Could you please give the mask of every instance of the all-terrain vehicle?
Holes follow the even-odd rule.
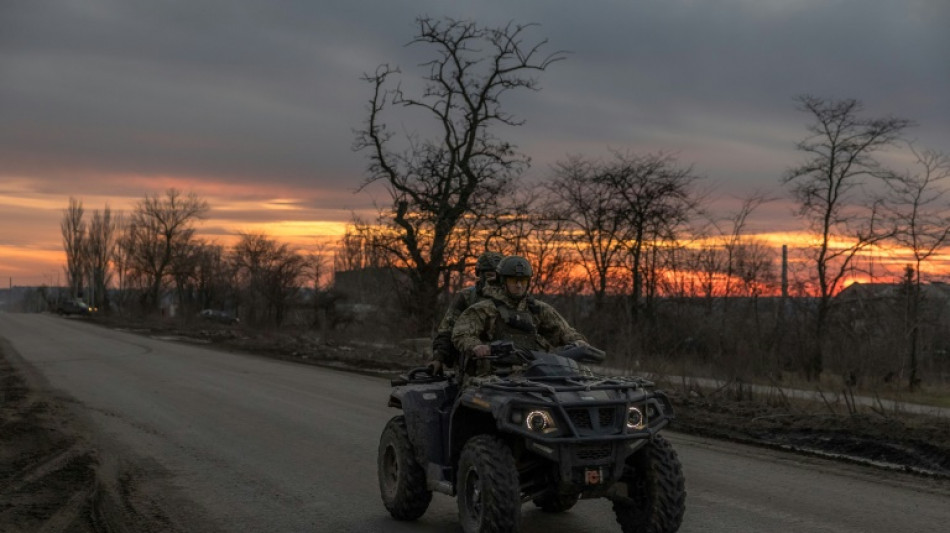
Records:
[[[415,520],[426,512],[434,491],[456,497],[462,529],[466,532],[519,531],[522,504],[531,501],[546,512],[566,512],[580,499],[609,497],[622,532],[677,532],[685,510],[685,481],[677,453],[659,433],[673,419],[673,412],[667,396],[645,379],[634,377],[602,377],[593,374],[585,364],[603,362],[605,353],[589,346],[573,347],[554,353],[519,350],[510,343],[492,343],[492,375],[462,379],[459,374],[431,375],[426,367],[414,369],[394,381],[388,405],[404,411],[390,420],[381,435],[378,456],[379,485],[385,507],[397,520]]]

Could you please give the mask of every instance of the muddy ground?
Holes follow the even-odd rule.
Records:
[[[115,459],[98,449],[88,426],[62,401],[52,395],[42,383],[43,377],[16,369],[11,361],[12,348],[0,338],[0,533],[179,533],[166,519],[162,510],[151,504],[151,499],[138,497],[132,474],[117,467]]]
[[[12,349],[0,340],[0,531],[5,533],[50,532],[176,532],[159,509],[144,507],[135,499],[135,484],[129,474],[105,463],[87,428],[41,385],[42,378],[16,371],[10,362]],[[866,464],[879,468],[901,470],[937,480],[950,480],[950,419],[867,409],[854,413],[828,405],[813,405],[753,397],[746,393],[740,402],[734,388],[707,393],[698,389],[685,390],[668,387],[677,415],[672,430]],[[311,336],[270,333],[249,333],[238,327],[204,323],[197,327],[181,328],[164,325],[120,325],[141,334],[199,343],[226,350],[248,352],[309,364],[326,365],[391,376],[423,362],[423,358],[409,347],[362,345],[328,345]]]

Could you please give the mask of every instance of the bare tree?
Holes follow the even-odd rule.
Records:
[[[548,189],[557,202],[555,207],[560,218],[567,223],[568,236],[580,259],[580,265],[587,275],[588,281],[598,307],[602,305],[607,290],[621,265],[623,243],[627,237],[624,221],[615,208],[615,199],[608,183],[600,179],[604,170],[600,162],[579,156],[569,156],[566,160],[556,164],[553,179],[549,182]]]
[[[815,268],[818,302],[816,317],[816,343],[811,356],[804,363],[805,375],[811,379],[818,378],[823,370],[823,356],[828,317],[834,296],[840,289],[856,256],[864,250],[888,237],[890,232],[881,227],[880,203],[868,195],[865,188],[871,178],[883,178],[887,171],[874,157],[876,152],[896,142],[904,129],[913,124],[908,120],[894,117],[874,118],[861,118],[862,104],[855,99],[831,100],[806,95],[798,98],[799,108],[814,120],[807,127],[809,135],[797,145],[798,150],[807,155],[807,161],[789,170],[782,180],[799,204],[798,213],[818,236],[818,243],[812,259]]]
[[[116,243],[111,260],[113,265],[115,276],[117,304],[123,310],[129,301],[131,289],[138,286],[138,281],[134,272],[131,254],[135,248],[131,240],[133,238],[127,218],[117,221],[117,230]]]
[[[776,270],[776,251],[766,243],[755,239],[745,239],[731,246],[729,253],[729,279],[731,280],[728,291],[729,295],[753,298],[778,290],[778,274]]]
[[[332,275],[330,253],[329,255],[328,246],[324,243],[317,243],[314,250],[306,256],[306,268],[307,276],[310,280],[315,291],[320,290],[326,287]]]
[[[344,234],[339,240],[337,250],[334,252],[333,261],[334,272],[338,272],[362,269],[370,265],[372,261],[367,258],[367,249],[374,248],[366,242],[364,235],[360,233],[358,228],[361,223],[356,219],[354,223],[346,226]]]
[[[743,296],[754,296],[760,294],[764,288],[774,277],[773,260],[766,251],[767,247],[763,244],[748,238],[745,234],[748,219],[759,207],[774,200],[758,192],[754,192],[743,199],[739,210],[732,215],[728,233],[722,232],[725,238],[724,247],[727,255],[726,262],[724,295],[733,296],[737,292]]]
[[[70,196],[68,207],[63,212],[63,216],[60,224],[66,258],[65,272],[70,296],[75,297],[83,296],[85,277],[88,265],[86,253],[86,244],[87,234],[82,201]]]
[[[686,249],[686,258],[687,271],[697,278],[694,297],[701,297],[705,302],[707,313],[711,312],[714,298],[726,295],[727,281],[726,273],[728,261],[726,249],[713,242],[707,243]]]
[[[950,178],[950,156],[930,150],[919,152],[911,146],[910,148],[920,169],[919,173],[893,174],[887,181],[890,186],[889,212],[896,222],[896,230],[894,240],[911,251],[914,259],[915,283],[919,286],[921,282],[921,267],[946,245],[950,235],[950,192],[943,186]]]
[[[151,281],[146,272],[146,265],[150,263],[152,258],[158,254],[157,248],[160,243],[148,240],[148,232],[132,222],[130,218],[126,218],[120,229],[114,261],[118,278],[118,284],[124,305],[130,303],[133,293],[138,295],[140,304],[144,304],[146,289],[151,286]]]
[[[214,290],[228,282],[227,275],[227,269],[222,269],[220,251],[220,247],[205,242],[199,239],[193,239],[185,243],[173,254],[169,270],[169,276],[174,286],[178,307],[183,317],[191,316],[201,308],[213,307],[204,302],[220,290]],[[216,275],[219,279],[208,279]]]
[[[675,242],[679,233],[699,204],[699,199],[692,186],[699,179],[693,172],[691,167],[678,167],[674,156],[662,153],[639,155],[615,153],[613,161],[607,163],[596,178],[596,182],[606,186],[609,196],[615,199],[616,218],[621,222],[626,238],[622,241],[628,255],[627,261],[631,274],[632,287],[631,296],[631,314],[636,319],[644,294],[644,276],[654,281],[658,278],[656,269],[648,270],[651,263],[644,255],[648,249],[655,249],[660,241]]]
[[[334,267],[335,271],[391,268],[399,263],[403,257],[398,230],[385,224],[385,218],[382,214],[375,223],[368,223],[356,216],[347,227],[334,258]]]
[[[707,311],[711,309],[713,296],[721,297],[721,329],[725,330],[725,320],[729,316],[734,297],[756,298],[774,287],[776,278],[774,251],[764,243],[745,234],[748,220],[755,210],[772,199],[758,192],[754,192],[743,199],[739,209],[724,220],[712,220],[705,231],[713,232],[705,239],[706,243],[692,252],[692,262],[697,265],[702,295],[707,298]]]
[[[143,306],[147,309],[155,309],[160,303],[161,292],[172,276],[172,267],[177,255],[188,253],[195,229],[194,223],[205,216],[209,208],[207,202],[198,198],[193,192],[186,195],[175,189],[168,189],[164,196],[148,194],[136,206],[132,212],[122,242],[128,261],[127,266],[140,281],[144,290]]]
[[[523,213],[525,239],[522,253],[532,261],[535,272],[532,289],[534,293],[540,296],[566,288],[571,278],[571,272],[576,262],[567,234],[568,221],[559,216],[553,198],[541,188],[535,187],[527,191],[528,196]]]
[[[918,373],[922,295],[922,266],[945,247],[950,237],[950,205],[947,189],[943,186],[950,176],[950,156],[931,150],[919,151],[910,146],[920,169],[918,173],[895,174],[888,179],[891,192],[889,199],[890,213],[896,224],[895,241],[912,253],[914,263],[910,271],[907,317],[908,359],[908,386],[912,391],[916,388],[920,380]]]
[[[108,289],[111,284],[113,270],[111,266],[115,251],[118,225],[116,220],[113,216],[110,208],[107,204],[103,211],[94,210],[88,231],[86,250],[92,293],[90,304],[94,305],[104,312],[108,312],[110,304]]]
[[[232,258],[238,278],[247,295],[245,309],[245,313],[251,323],[271,322],[279,327],[283,323],[296,295],[305,272],[307,263],[306,258],[290,249],[286,243],[280,243],[263,234],[242,234],[240,240],[234,247]]]
[[[365,78],[373,87],[373,95],[369,102],[369,116],[353,147],[369,152],[369,173],[361,189],[375,182],[385,183],[393,201],[385,220],[397,231],[401,249],[395,251],[399,266],[407,270],[412,283],[411,312],[417,319],[417,333],[427,334],[432,326],[448,249],[460,220],[482,206],[491,204],[528,165],[527,158],[517,153],[513,145],[496,137],[491,131],[497,126],[515,126],[522,123],[502,108],[501,97],[515,89],[537,89],[539,83],[530,73],[543,71],[554,62],[565,57],[561,52],[541,56],[542,41],[536,44],[525,44],[524,33],[530,26],[510,24],[501,28],[483,28],[472,22],[418,18],[419,32],[410,43],[432,47],[437,57],[426,64],[425,87],[420,97],[407,96],[400,85],[391,88],[391,78],[400,74],[398,69],[383,65]],[[385,126],[383,114],[390,106],[419,112],[434,121],[437,132],[430,140],[410,132],[402,149],[397,147],[395,134]]]
[[[215,308],[232,310],[237,304],[235,275],[221,245],[201,242],[192,247],[190,255],[191,268],[188,277],[190,288],[191,301],[201,309]]]

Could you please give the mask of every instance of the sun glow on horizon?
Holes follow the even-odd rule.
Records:
[[[227,247],[235,245],[242,234],[260,234],[287,244],[294,250],[328,253],[334,250],[352,222],[351,213],[335,207],[314,207],[313,191],[308,191],[309,199],[286,187],[267,188],[267,194],[261,194],[265,185],[198,181],[177,177],[126,176],[122,190],[139,185],[161,197],[168,188],[175,188],[187,194],[193,192],[211,206],[206,218],[195,222],[196,235],[203,240]],[[37,190],[26,180],[13,179],[0,184],[0,206],[12,213],[22,213],[43,222],[17,226],[14,239],[0,239],[0,277],[47,281],[64,268],[65,254],[60,247],[59,218],[67,205],[68,193],[52,194]],[[782,245],[789,248],[789,263],[804,273],[813,268],[811,253],[820,242],[815,234],[806,232],[777,231],[751,233],[740,236],[739,243],[764,247],[778,269]],[[899,280],[908,265],[914,265],[913,256],[907,249],[894,245],[879,245],[864,250],[858,259],[859,265],[846,277],[845,284],[888,279]],[[108,205],[116,216],[127,213],[142,199],[129,196],[107,196],[100,189],[75,197],[82,202],[87,217]],[[933,279],[950,277],[950,252],[932,256],[921,265],[922,272]],[[676,243],[689,249],[723,247],[731,239],[727,236],[715,236]],[[833,250],[845,250],[851,243],[844,239],[834,239],[830,244]],[[321,197],[323,203],[329,203],[335,196]],[[695,271],[679,282],[697,276]]]
[[[14,285],[44,285],[52,286],[62,272],[66,253],[62,250],[40,249],[29,247],[0,244],[0,271],[3,275],[1,286]]]
[[[319,241],[336,240],[345,233],[348,223],[333,221],[308,221],[283,220],[251,224],[236,222],[229,222],[221,226],[233,231],[232,236],[236,241],[240,233],[249,234],[260,234],[296,245],[312,246]]]

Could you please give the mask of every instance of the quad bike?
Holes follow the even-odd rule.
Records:
[[[467,533],[520,530],[522,504],[531,501],[543,511],[555,513],[571,509],[579,499],[604,497],[610,500],[623,533],[672,533],[679,529],[685,509],[685,481],[677,453],[659,433],[673,418],[671,404],[664,393],[654,390],[652,382],[636,377],[598,377],[581,364],[603,362],[604,352],[588,346],[576,346],[554,353],[520,350],[511,343],[497,342],[491,345],[492,374],[485,377],[468,377],[463,384],[460,375],[433,376],[426,367],[417,368],[393,381],[389,404],[404,411],[389,421],[380,438],[378,458],[379,485],[385,507],[397,520],[415,520],[426,512],[434,491],[456,497],[462,529]]]

